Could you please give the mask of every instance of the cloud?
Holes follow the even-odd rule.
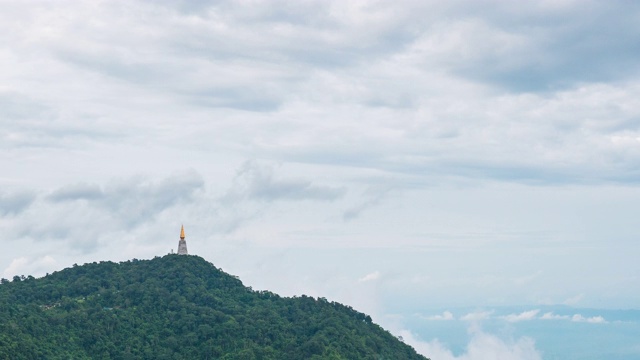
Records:
[[[343,216],[343,221],[349,221],[357,218],[366,210],[379,204],[382,200],[387,194],[390,190],[387,188],[375,188],[377,189],[369,188],[365,193],[365,200],[358,204],[344,211]]]
[[[95,184],[89,184],[82,183],[78,184],[65,186],[54,191],[46,198],[53,202],[58,202],[78,200],[97,200],[103,198],[104,194],[99,186]]]
[[[600,316],[585,317],[580,314],[575,314],[571,316],[569,315],[558,315],[551,312],[547,312],[540,317],[540,319],[547,320],[569,320],[573,322],[581,322],[597,324],[598,323],[608,323],[604,317]]]
[[[17,192],[9,194],[4,193],[0,193],[0,215],[16,215],[21,213],[24,211],[32,204],[36,197],[34,193],[30,192],[26,192]]]
[[[227,108],[258,112],[271,111],[277,110],[281,105],[282,100],[274,97],[273,95],[268,95],[268,89],[257,89],[253,90],[245,87],[238,87],[234,88],[231,87],[227,88],[223,88],[201,89],[195,92],[182,94],[192,103],[201,106],[217,108],[216,107]]]
[[[105,210],[122,220],[130,227],[149,220],[166,209],[178,204],[191,201],[195,193],[204,189],[204,182],[201,176],[193,171],[183,174],[172,176],[159,181],[150,181],[142,177],[135,177],[123,180],[114,180],[105,185],[103,190],[97,184],[78,184],[65,186],[52,192],[47,198],[50,202],[59,203],[80,200],[85,200],[89,206]]]
[[[261,165],[254,161],[247,161],[241,167],[238,172],[234,181],[234,185],[227,193],[225,197],[225,201],[236,201],[239,199],[247,199],[257,201],[271,202],[280,200],[285,201],[317,200],[322,201],[330,201],[335,200],[343,196],[346,190],[344,187],[336,187],[317,185],[308,180],[298,179],[275,179],[274,170],[271,166]]]
[[[508,314],[510,315],[502,316],[501,318],[509,322],[517,322],[521,321],[532,320],[536,318],[536,315],[540,312],[539,308],[534,310],[524,311],[522,313],[516,314]]]
[[[37,102],[25,95],[15,92],[0,91],[0,120],[4,126],[3,127],[17,124],[24,124],[24,122],[30,122],[39,117],[46,115],[47,107]]]
[[[85,182],[61,186],[36,201],[35,195],[24,199],[34,202],[29,216],[18,216],[5,225],[20,240],[43,244],[64,243],[63,247],[74,253],[89,254],[100,250],[105,246],[113,247],[141,231],[158,232],[153,228],[164,227],[165,222],[177,221],[178,225],[188,219],[199,222],[202,229],[208,229],[209,234],[230,234],[265,216],[266,210],[278,201],[298,201],[309,200],[330,201],[342,195],[345,189],[317,185],[301,179],[292,180],[276,178],[271,167],[246,164],[241,169],[226,197],[217,198],[215,193],[207,193],[202,176],[194,170],[159,179],[141,176],[109,180],[102,184]],[[5,196],[9,200],[2,203],[6,212],[15,212],[19,210],[17,205],[26,206],[29,202],[17,203],[23,197]],[[140,246],[149,241],[148,235],[136,240]]]
[[[20,241],[37,243],[45,247],[55,244],[70,253],[88,254],[97,251],[103,246],[112,247],[141,230],[151,231],[148,226],[162,226],[158,222],[171,221],[183,217],[187,207],[207,200],[201,197],[205,192],[203,178],[195,171],[189,171],[153,181],[149,177],[138,176],[108,181],[103,185],[84,183],[66,185],[54,190],[31,205],[28,213],[15,216],[5,225]],[[175,226],[179,225],[182,220],[178,219]]]
[[[570,305],[572,306],[578,304],[584,298],[584,294],[579,294],[575,296],[567,299],[562,302],[562,304],[566,305]]]
[[[535,347],[535,343],[530,337],[522,337],[516,340],[504,340],[494,335],[475,329],[470,330],[472,335],[464,353],[456,356],[440,342],[436,339],[429,342],[425,342],[420,340],[409,331],[401,331],[401,335],[406,343],[412,346],[421,354],[431,359],[446,360],[494,360],[498,359],[509,360],[540,360],[543,358]]]
[[[596,323],[606,323],[607,321],[601,316],[585,317],[579,314],[575,314],[571,317],[571,321],[575,322],[579,322]]]
[[[343,193],[345,189],[316,185],[306,180],[281,180],[276,178],[271,167],[244,164],[225,198],[219,199],[215,193],[206,191],[203,177],[193,170],[154,180],[147,176],[137,176],[121,179],[112,179],[102,184],[85,182],[62,186],[41,197],[40,201],[28,198],[33,204],[29,216],[16,216],[4,226],[20,240],[42,244],[57,243],[71,253],[90,254],[117,245],[141,232],[157,233],[157,228],[164,228],[166,222],[177,221],[176,226],[188,219],[192,222],[199,222],[201,230],[207,229],[208,235],[215,234],[228,235],[241,229],[250,229],[249,223],[265,216],[266,210],[278,201],[294,201],[311,200],[330,201]],[[17,201],[3,201],[4,209],[13,212],[17,211]],[[151,239],[148,235],[134,240],[142,250]],[[5,197],[12,200],[18,197]]]
[[[137,178],[133,178],[123,181],[116,181],[106,184],[103,199],[97,200],[99,205],[115,213],[126,214],[126,218],[132,225],[148,219],[168,208],[180,203],[186,203],[192,201],[196,193],[204,189],[204,181],[198,173],[194,172],[186,173],[166,178],[158,182]]]
[[[73,138],[73,145],[83,145],[88,141],[114,139],[117,133],[111,129],[95,128],[86,114],[79,116],[83,121],[73,123],[66,120],[61,113],[41,100],[19,91],[4,91],[0,90],[0,141],[0,147],[5,147],[10,149],[23,148],[34,148],[55,147],[62,148],[71,146],[69,140]]]
[[[185,120],[200,144],[209,149],[265,155],[276,161],[300,161],[383,171],[415,186],[461,178],[475,182],[496,181],[544,185],[603,182],[637,183],[638,94],[635,44],[639,34],[634,21],[639,6],[627,3],[551,6],[531,3],[519,7],[505,2],[485,9],[462,0],[444,4],[433,2],[406,2],[401,8],[392,2],[361,3],[325,2],[247,4],[223,1],[156,5],[131,0],[128,4],[55,2],[44,9],[28,9],[17,3],[9,7],[1,20],[4,32],[15,34],[7,45],[10,55],[2,65],[16,74],[3,93],[7,117],[32,119],[29,124],[11,125],[5,134],[12,144],[78,146],[78,139],[117,146],[112,136],[137,148],[146,134],[165,144],[174,139],[164,133],[181,132]],[[294,179],[287,183],[279,198],[305,197],[317,190],[316,197],[336,195],[329,189]],[[370,198],[343,211],[344,220],[353,219],[380,200]],[[224,133],[224,147],[211,143],[210,135]],[[124,26],[103,28],[115,18]],[[621,20],[602,29],[608,17]],[[66,102],[69,95],[81,101]]]
[[[58,263],[51,255],[47,255],[37,258],[25,257],[21,257],[13,259],[8,267],[3,272],[3,278],[11,279],[14,275],[40,274],[56,270],[60,267]]]
[[[493,313],[493,311],[482,311],[480,312],[475,312],[469,313],[461,317],[460,316],[460,320],[467,321],[477,321],[489,319]]]
[[[637,74],[638,66],[630,64],[638,52],[630,46],[640,35],[633,19],[639,10],[637,4],[631,5],[620,3],[615,6],[604,5],[589,0],[585,6],[579,6],[575,3],[567,6],[553,7],[531,3],[517,7],[506,3],[490,9],[473,8],[466,11],[456,7],[448,11],[450,15],[456,12],[455,20],[436,23],[435,29],[421,39],[419,49],[425,56],[430,55],[442,66],[446,66],[460,76],[503,87],[511,91],[546,91],[573,86],[577,83],[614,81],[624,78],[627,73]],[[601,25],[612,17],[620,20],[603,30]]]
[[[424,317],[427,320],[437,321],[441,321],[445,320],[446,321],[450,320],[454,320],[454,314],[449,311],[445,311],[442,313],[443,314]]]
[[[566,320],[570,319],[570,316],[568,315],[559,315],[555,314],[552,312],[547,312],[540,317],[540,319],[547,320]]]
[[[375,271],[373,272],[368,274],[357,280],[360,282],[365,282],[374,281],[379,279],[381,274],[380,273],[379,271]]]

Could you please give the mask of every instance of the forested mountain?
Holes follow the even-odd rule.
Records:
[[[121,263],[103,262],[74,266],[38,279],[31,277],[14,277],[13,281],[3,280],[0,286],[0,359],[291,359],[426,359],[371,321],[370,317],[345,305],[305,296],[288,298],[266,291],[254,291],[244,286],[236,277],[228,275],[198,256],[167,255],[150,260],[134,260]]]

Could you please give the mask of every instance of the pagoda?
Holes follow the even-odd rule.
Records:
[[[180,255],[188,255],[187,247],[186,243],[185,238],[184,226],[182,224],[180,235],[180,239],[179,241],[177,254]]]

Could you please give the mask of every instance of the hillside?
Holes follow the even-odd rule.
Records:
[[[289,298],[265,291],[254,291],[244,286],[240,281],[197,256],[168,255],[150,260],[135,260],[121,263],[103,262],[68,268],[39,279],[14,277],[13,281],[4,281],[0,286],[0,359],[287,359],[425,359],[408,346],[372,322],[370,317],[344,305],[306,296]]]

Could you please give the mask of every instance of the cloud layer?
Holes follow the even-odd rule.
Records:
[[[535,343],[531,338],[523,337],[514,341],[506,341],[494,335],[482,331],[478,329],[471,329],[472,336],[467,346],[465,353],[456,356],[441,343],[437,339],[430,342],[423,342],[415,338],[413,334],[407,331],[402,332],[402,337],[422,354],[434,359],[449,360],[493,360],[497,359],[512,360],[541,360],[542,356],[535,347]]]
[[[191,6],[163,3],[58,2],[26,8],[20,2],[8,3],[2,17],[3,31],[14,35],[5,42],[3,66],[15,70],[2,76],[5,87],[0,99],[4,111],[2,137],[5,146],[64,147],[97,142],[139,144],[147,135],[161,142],[176,140],[171,133],[186,125],[200,144],[215,134],[224,134],[225,140],[205,146],[221,151],[240,150],[285,161],[338,164],[376,169],[401,176],[456,177],[542,184],[621,182],[637,184],[640,109],[634,104],[639,92],[635,45],[640,35],[634,20],[640,8],[628,2],[574,4],[527,3],[517,6],[501,3],[485,9],[461,0],[449,3],[421,2],[354,4],[327,2],[250,4],[222,1]]]
[[[524,321],[539,320],[565,320],[575,322],[583,322],[596,324],[599,323],[607,323],[604,317],[599,315],[586,317],[578,313],[571,315],[561,315],[549,312],[539,315],[541,311],[540,309],[533,309],[531,310],[526,310],[519,313],[514,313],[496,316],[493,311],[484,311],[472,312],[456,317],[451,311],[445,310],[441,315],[422,316],[423,319],[430,321],[453,320],[457,320],[475,323],[486,320],[497,319],[512,323]]]

